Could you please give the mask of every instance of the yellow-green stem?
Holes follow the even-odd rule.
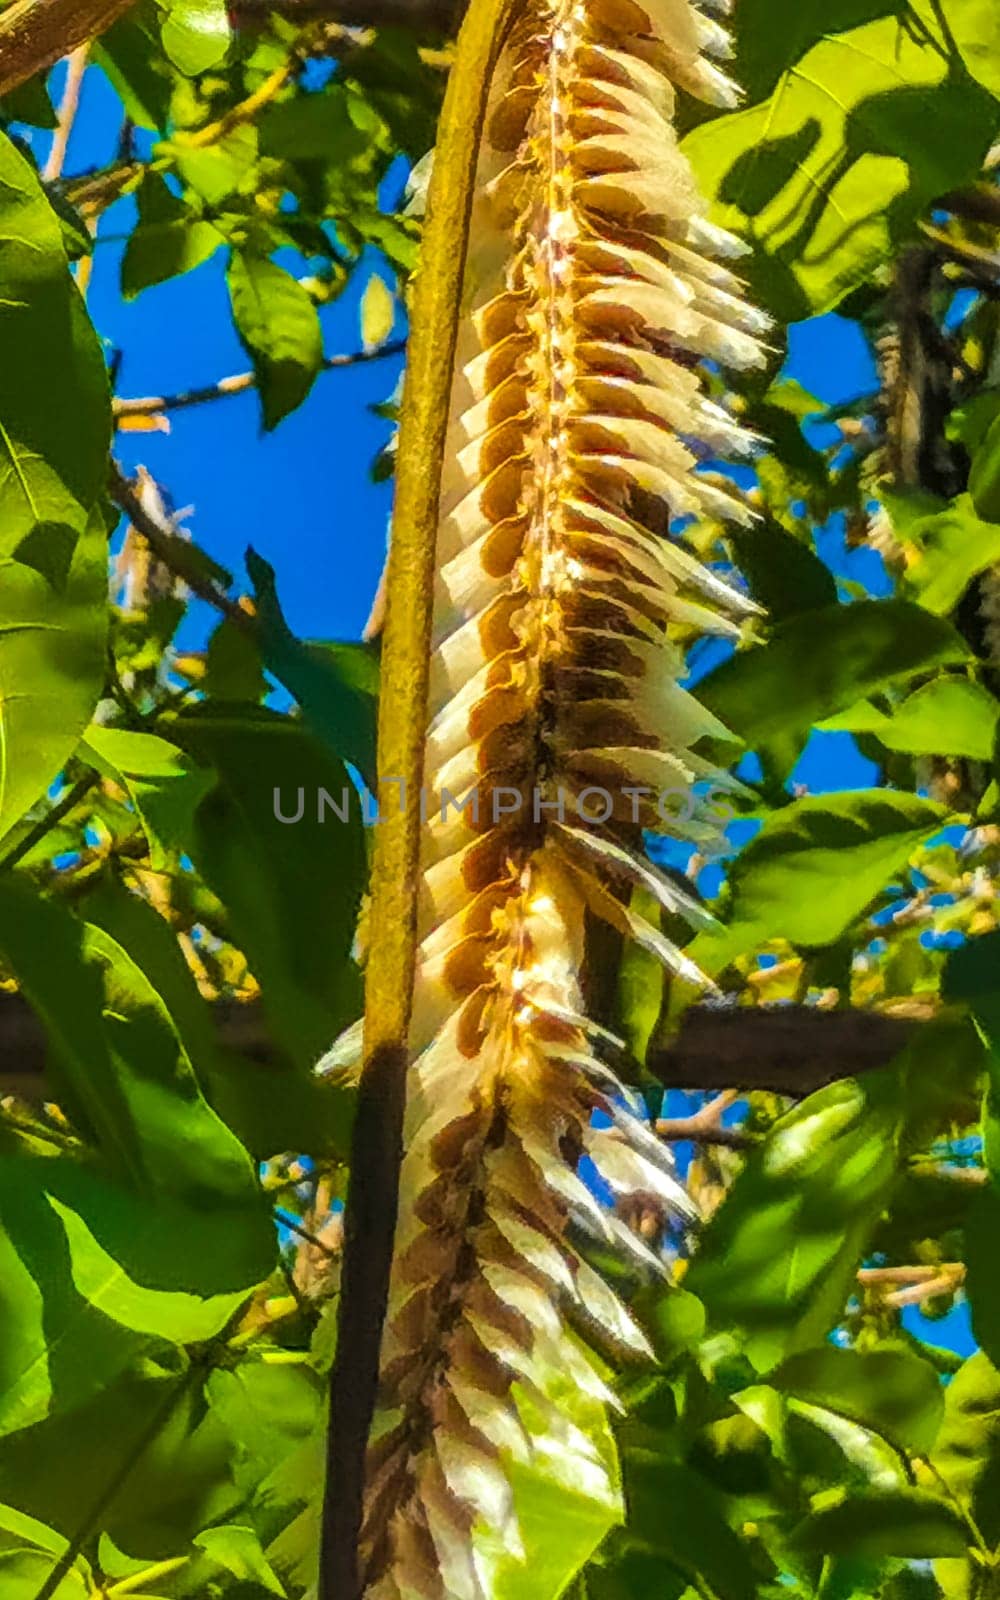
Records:
[[[419,794],[423,771],[439,490],[478,149],[493,65],[520,0],[473,0],[462,27],[442,113],[429,193],[419,276],[416,280],[402,414],[383,641],[378,756],[384,814],[375,834],[366,990],[365,1053],[353,1139],[336,1358],[332,1382],[318,1600],[355,1600],[364,1586],[356,1554],[362,1514],[365,1453],[374,1405],[396,1216],[409,1031],[416,956],[420,831]]]

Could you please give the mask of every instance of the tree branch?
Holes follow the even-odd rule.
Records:
[[[128,9],[133,0],[15,0],[0,13],[0,96],[6,94],[38,73],[47,69],[82,44],[103,32],[114,20]]]
[[[117,462],[112,461],[109,488],[110,497],[128,517],[134,527],[142,536],[158,559],[188,586],[191,592],[213,606],[238,628],[248,632],[254,629],[254,619],[243,607],[229,597],[224,590],[205,570],[206,558],[169,523],[160,521],[145,505]]]
[[[116,398],[113,403],[113,414],[117,420],[138,416],[148,416],[210,402],[235,394],[254,389],[257,383],[256,376],[251,370],[223,378],[212,384],[191,389],[172,395],[130,398]],[[406,341],[402,339],[387,342],[373,349],[328,356],[323,360],[323,370],[335,370],[389,358],[403,354],[406,348]]]
[[[678,1035],[664,1047],[652,1049],[646,1059],[649,1070],[668,1087],[720,1090],[728,1088],[767,1090],[793,1097],[803,1097],[831,1083],[885,1066],[905,1047],[927,1014],[902,1016],[867,1010],[828,1011],[806,1006],[747,1007],[700,1005],[687,1010]]]
[[[651,1054],[649,1066],[668,1087],[709,1090],[767,1090],[794,1098],[803,1097],[828,1084],[888,1065],[927,1019],[916,1015],[904,1018],[871,1011],[823,1011],[805,1007],[742,1007],[694,1006],[686,1012],[677,1038],[668,1046]],[[0,992],[0,1093],[20,1093],[35,1100],[44,1095],[45,1034],[21,995]],[[278,1059],[258,1003],[216,1001],[211,1007],[221,1044],[265,1067],[276,1065]],[[664,1119],[666,1138],[683,1127],[680,1137],[692,1137],[690,1119]]]
[[[49,153],[43,169],[43,179],[47,182],[52,182],[61,176],[73,127],[79,107],[81,89],[88,61],[90,45],[88,40],[72,52],[68,60],[66,80],[61,103],[58,112],[58,119]]]

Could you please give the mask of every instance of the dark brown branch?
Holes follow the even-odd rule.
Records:
[[[254,620],[205,570],[206,559],[192,543],[181,536],[171,524],[155,517],[143,503],[136,490],[117,463],[112,461],[108,493],[146,541],[156,557],[197,596],[213,606],[242,631],[253,631]]]
[[[663,1048],[651,1050],[646,1062],[651,1072],[668,1087],[710,1090],[722,1089],[765,1090],[800,1098],[832,1082],[884,1067],[903,1049],[925,1017],[916,1015],[903,1016],[863,1010],[827,1011],[805,1006],[739,1007],[703,1005],[687,1010],[678,1036]]]
[[[904,1017],[869,1011],[823,1011],[805,1007],[741,1007],[695,1006],[686,1013],[678,1036],[670,1045],[650,1054],[649,1067],[666,1086],[708,1090],[767,1090],[799,1099],[830,1083],[885,1066],[900,1052],[927,1018],[916,1015]],[[21,995],[0,992],[0,1093],[17,1093],[36,1100],[44,1096],[43,1072],[46,1048],[43,1030]],[[259,1004],[218,1000],[212,1008],[220,1043],[266,1067],[278,1064]]]
[[[255,373],[248,371],[223,378],[212,384],[194,388],[171,395],[133,398],[116,398],[113,403],[113,410],[116,420],[137,416],[146,416],[206,403],[254,389],[257,381]],[[328,356],[323,360],[323,370],[335,370],[396,356],[405,352],[406,340],[394,340],[372,349]]]
[[[132,0],[15,0],[0,13],[0,95],[4,95],[102,32],[130,6]]]

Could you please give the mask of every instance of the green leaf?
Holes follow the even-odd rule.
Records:
[[[15,557],[0,554],[0,683],[17,687],[0,700],[0,839],[58,776],[90,720],[103,688],[108,609],[107,534],[101,513],[95,511],[86,530],[77,538],[69,529],[69,562],[62,582]]]
[[[0,1440],[0,1493],[33,1516],[42,1516],[68,1538],[90,1524],[96,1503],[101,1505],[100,1527],[121,1548],[149,1564],[189,1546],[199,1531],[232,1515],[240,1499],[229,1472],[231,1441],[205,1401],[199,1365],[192,1365],[181,1352],[163,1347],[161,1359],[143,1358],[73,1409],[60,1411],[32,1427]],[[74,1462],[85,1464],[80,1471],[66,1470]]]
[[[969,491],[974,511],[979,518],[989,522],[1000,522],[1000,421],[994,420],[975,453],[969,479]]]
[[[103,488],[111,429],[108,382],[101,348],[69,273],[60,225],[41,188],[37,174],[4,133],[0,135],[0,234],[5,242],[0,261],[0,345],[5,353],[0,368],[0,560],[16,554],[23,540],[41,530],[72,551],[74,538],[83,533],[89,514]],[[0,581],[0,595],[7,590],[7,574]],[[0,675],[9,682],[12,674],[4,668]]]
[[[914,1355],[900,1349],[841,1349],[828,1344],[790,1356],[768,1379],[771,1386],[788,1395],[846,1417],[881,1436],[910,1454],[926,1454],[933,1444],[943,1412],[944,1396],[934,1367]]]
[[[169,118],[171,87],[171,76],[168,64],[164,61],[159,33],[159,14],[156,6],[146,0],[131,8],[127,14],[116,19],[92,46],[92,60],[102,68],[120,99],[127,115],[138,127],[161,132],[165,131]]]
[[[828,28],[801,60],[790,60],[770,97],[762,103],[703,124],[683,142],[701,186],[713,203],[712,219],[746,237],[755,248],[750,274],[758,299],[782,322],[828,311],[884,261],[937,195],[977,177],[995,132],[996,103],[952,54],[935,18],[934,0],[919,0],[920,28],[894,14],[838,34]]]
[[[7,1505],[0,1505],[0,1543],[4,1546],[29,1544],[58,1557],[64,1553],[67,1547],[67,1540],[44,1523],[32,1517],[26,1515]]]
[[[369,136],[351,117],[351,95],[343,83],[335,81],[320,92],[298,95],[266,109],[259,123],[261,155],[287,161],[315,161],[345,166],[363,155],[369,145]]]
[[[991,1545],[1000,1538],[1000,1372],[984,1352],[977,1352],[968,1358],[946,1387],[944,1419],[931,1458],[932,1465],[944,1480],[951,1494],[970,1513]]]
[[[360,323],[362,343],[366,350],[373,350],[385,342],[391,333],[395,320],[395,297],[383,279],[377,274],[373,274],[369,279],[361,298],[360,309]]]
[[[945,7],[950,32],[967,69],[975,80],[990,90],[996,98],[1000,98],[1000,15],[991,0],[952,0]]]
[[[172,164],[185,185],[209,208],[220,209],[233,197],[244,197],[253,193],[260,181],[257,128],[252,124],[240,124],[208,145],[191,145],[180,137],[154,146],[154,156]],[[244,209],[237,199],[234,209]]]
[[[866,701],[820,724],[824,732],[841,730],[874,734],[888,750],[923,755],[963,756],[980,761],[989,761],[992,757],[1000,705],[987,689],[965,678],[943,676],[919,688],[889,714]]]
[[[259,645],[257,638],[225,618],[210,636],[206,653],[204,674],[198,686],[208,698],[254,702],[261,700],[268,692],[268,684],[263,672]]]
[[[284,1597],[287,1592],[265,1557],[257,1533],[249,1526],[230,1525],[208,1529],[194,1539],[195,1546],[204,1551],[214,1564],[221,1567],[242,1582],[252,1583],[267,1593]]]
[[[916,558],[908,568],[903,583],[903,590],[927,610],[941,616],[952,611],[975,576],[1000,561],[1000,524],[983,520],[976,515],[970,495],[961,495],[945,510],[912,523],[905,536],[916,546]]]
[[[317,644],[300,641],[287,625],[277,594],[273,568],[250,548],[245,559],[253,585],[258,619],[258,633],[265,665],[299,703],[309,728],[342,759],[356,767],[374,794],[376,786],[376,733],[378,678],[378,652],[373,646],[348,643]]]
[[[192,270],[210,258],[225,242],[223,234],[209,221],[200,218],[171,191],[158,173],[147,173],[138,191],[139,221],[128,237],[121,265],[121,289],[125,299],[132,299],[144,289]]]
[[[998,1154],[997,1141],[998,1124],[991,1107],[983,1115],[991,1136],[983,1144],[988,1144],[994,1167],[991,1185],[974,1198],[965,1221],[965,1242],[964,1255],[967,1271],[965,1287],[970,1309],[973,1332],[978,1345],[994,1363],[1000,1361],[1000,1279],[997,1272],[997,1244],[1000,1237],[1000,1191],[997,1187],[996,1159]],[[994,1063],[991,1070],[992,1090],[1000,1074]],[[990,1107],[992,1096],[988,1095],[987,1102]]]
[[[28,1550],[0,1553],[0,1585],[6,1600],[35,1600],[57,1565],[50,1556]],[[86,1600],[92,1592],[84,1571],[78,1563],[61,1578],[55,1588],[47,1591],[53,1600]]]
[[[905,600],[886,600],[825,608],[798,616],[778,626],[767,644],[738,653],[698,686],[699,699],[752,749],[793,732],[798,734],[883,687],[941,666],[968,664],[972,658],[968,645],[951,625]]]
[[[152,1209],[146,1196],[108,1179],[70,1156],[0,1156],[0,1308],[4,1314],[0,1336],[0,1434],[24,1430],[53,1414],[77,1407],[97,1395],[142,1351],[168,1340],[186,1343],[214,1337],[272,1268],[276,1249],[265,1211],[224,1202],[203,1210],[163,1195]]]
[[[190,837],[195,809],[214,784],[214,773],[198,766],[180,750],[156,735],[94,725],[89,728],[80,746],[80,755],[125,788],[145,829],[153,870],[167,871],[173,856]]]
[[[162,46],[170,61],[184,76],[192,77],[219,64],[227,53],[231,35],[226,0],[162,0],[166,14],[161,27]]]
[[[18,882],[0,883],[0,945],[5,961],[45,1026],[54,1054],[52,1066],[73,1107],[78,1108],[108,1159],[128,1180],[162,1198],[173,1195],[189,1198],[194,1204],[253,1203],[257,1184],[247,1153],[207,1104],[164,1004],[130,956],[104,930],[79,923],[58,903],[39,899]]]
[[[754,598],[764,607],[773,623],[780,623],[801,613],[837,605],[837,590],[835,577],[812,549],[775,521],[768,519],[747,530],[740,531],[730,536],[738,564],[747,579]]]
[[[916,1488],[902,1488],[877,1494],[851,1495],[839,1502],[810,1514],[795,1530],[794,1543],[801,1549],[829,1555],[886,1556],[919,1559],[964,1556],[968,1547],[970,1534],[960,1514],[948,1503]]]
[[[730,920],[724,929],[700,935],[690,949],[693,959],[720,946],[741,950],[779,934],[797,946],[816,947],[832,944],[844,933],[906,864],[916,848],[947,820],[947,808],[906,793],[875,789],[805,797],[769,814],[762,830],[735,859],[730,870]]]
[[[337,1034],[358,1015],[360,985],[350,951],[367,866],[359,799],[341,763],[319,745],[295,719],[254,707],[220,709],[219,703],[193,708],[170,722],[171,737],[200,761],[215,767],[220,784],[198,807],[189,852],[207,882],[226,906],[234,941],[243,951],[262,986],[264,1009],[276,1038],[297,1064],[310,1069]],[[324,819],[318,816],[323,791],[345,820],[324,802]]]
[[[721,1600],[752,1600],[757,1590],[748,1551],[726,1521],[724,1499],[703,1476],[656,1450],[634,1446],[624,1449],[623,1462],[628,1522],[623,1542],[655,1555],[659,1561],[675,1568],[702,1591],[702,1583]]]
[[[235,250],[230,257],[227,278],[237,333],[252,362],[257,379],[265,429],[271,429],[305,400],[321,367],[323,355],[322,337],[317,310],[306,290],[295,278],[264,256]]]
[[[764,1372],[784,1357],[822,1341],[841,1316],[858,1264],[895,1177],[899,1109],[881,1083],[869,1079],[836,1083],[803,1100],[777,1122],[761,1146],[752,1151],[728,1195],[707,1226],[684,1285],[704,1301],[711,1328],[734,1332],[745,1341],[745,1353]]]

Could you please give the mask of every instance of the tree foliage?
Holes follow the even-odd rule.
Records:
[[[350,1044],[329,1048],[360,1016],[369,842],[356,783],[374,784],[378,642],[297,639],[280,608],[282,578],[251,552],[244,581],[214,559],[210,527],[191,539],[148,474],[129,484],[112,464],[116,434],[160,425],[176,403],[226,404],[226,390],[146,401],[118,392],[118,363],[86,309],[89,263],[107,211],[127,233],[120,293],[155,307],[161,284],[223,255],[232,316],[266,430],[281,426],[346,355],[375,360],[391,345],[418,261],[424,169],[454,48],[429,11],[403,27],[367,25],[206,0],[139,0],[90,46],[89,67],[117,96],[122,138],[100,170],[76,173],[36,162],[60,109],[42,72],[0,101],[0,898],[0,1058],[0,1588],[12,1600],[305,1598],[315,1593],[328,1375],[333,1355],[354,1086]],[[616,1210],[665,1270],[595,1251],[591,1259],[645,1329],[656,1361],[606,1360],[621,1409],[612,1422],[566,1377],[573,1421],[614,1487],[610,1496],[568,1479],[559,1442],[522,1406],[535,1454],[511,1470],[527,1562],[495,1558],[504,1600],[576,1600],[984,1597],[1000,1593],[1000,1192],[1000,756],[1000,318],[995,140],[1000,126],[1000,24],[991,0],[742,1],[734,25],[740,109],[683,108],[685,148],[717,222],[746,238],[745,277],[774,322],[765,370],[710,384],[762,441],[749,470],[706,465],[760,520],[733,533],[705,514],[673,528],[673,544],[744,587],[763,610],[732,645],[682,639],[698,697],[719,721],[699,746],[733,781],[699,797],[689,842],[668,827],[647,837],[650,857],[704,898],[715,920],[684,945],[730,1007],[915,1018],[909,1044],[874,1070],[818,1081],[812,1031],[794,1099],[769,1089],[760,1062],[722,1098],[678,1098],[655,1074],[697,995],[642,954],[602,942],[589,955],[601,1021],[631,1045],[624,1070],[651,1126],[666,1122],[702,1224],[682,1232],[650,1201]],[[831,408],[786,373],[787,326],[834,311],[871,356],[870,391]],[[806,792],[801,761],[852,741],[874,773],[869,787]],[[319,309],[366,282],[357,352],[324,350]],[[202,649],[176,642],[194,598],[215,607]],[[962,1359],[934,1337],[968,1313],[976,1352]],[[396,210],[384,200],[402,157],[412,179]],[[24,1018],[45,1037],[44,1072],[25,1043]],[[656,907],[665,937],[690,938]]]

